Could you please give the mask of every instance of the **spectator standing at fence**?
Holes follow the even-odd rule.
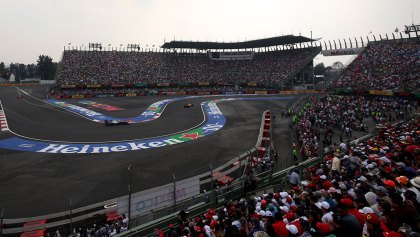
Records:
[[[301,183],[300,177],[299,173],[300,173],[298,169],[296,169],[291,172],[289,180],[290,184],[294,187],[295,186],[299,186]]]
[[[293,147],[292,148],[292,156],[294,161],[296,162],[297,160],[297,151],[295,146]]]
[[[250,191],[251,189],[251,179],[250,174],[249,172],[245,172],[247,173],[243,176],[244,190],[244,195]]]
[[[339,159],[337,154],[335,154],[332,160],[331,168],[332,176],[334,177],[339,174],[339,172],[341,168],[341,166],[340,159]]]

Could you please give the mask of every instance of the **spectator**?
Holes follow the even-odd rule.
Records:
[[[299,173],[300,173],[299,170],[296,169],[292,171],[290,175],[289,181],[292,186],[297,186],[301,184]]]

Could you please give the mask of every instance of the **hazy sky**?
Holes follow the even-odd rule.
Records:
[[[413,11],[415,23],[420,23],[420,0],[258,0],[112,0],[0,0],[0,27],[1,31],[0,60],[7,64],[11,62],[34,63],[40,54],[50,55],[56,61],[60,60],[64,46],[71,42],[74,45],[86,45],[90,42],[99,42],[105,45],[111,44],[115,46],[130,43],[161,46],[165,40],[238,41],[289,34],[309,36],[312,29],[314,38],[333,39],[364,36],[371,31],[375,34],[392,33],[397,27],[401,30],[405,24],[411,24]],[[317,59],[323,61],[323,56]]]

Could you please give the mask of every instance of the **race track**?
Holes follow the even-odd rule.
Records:
[[[209,163],[216,167],[228,162],[234,157],[251,148],[255,145],[260,126],[262,112],[268,109],[277,114],[295,102],[296,98],[278,99],[221,101],[216,104],[226,119],[226,123],[223,128],[209,135],[174,145],[134,151],[114,152],[95,154],[61,154],[17,151],[8,149],[0,149],[0,208],[5,207],[5,218],[11,218],[35,216],[67,210],[70,195],[75,208],[127,194],[129,175],[127,168],[132,163],[134,192],[172,182],[172,171],[179,180],[209,171]],[[47,103],[42,96],[46,89],[42,87],[21,87],[28,95],[23,95],[23,99],[16,99],[20,92],[15,87],[0,87],[0,97],[10,131],[0,132],[0,141],[21,135],[29,139],[36,139],[58,141],[100,143],[104,141],[115,141],[141,139],[173,134],[199,126],[205,119],[200,104],[206,101],[228,97],[201,97],[176,101],[168,104],[159,118],[151,121],[123,126],[105,127],[103,123],[94,122],[72,112]],[[174,97],[148,97],[92,98],[86,100],[122,108],[123,110],[107,111],[80,103],[80,99],[69,99],[64,102],[93,110],[104,115],[122,118],[140,116],[152,103]],[[194,103],[193,108],[183,108],[184,103]],[[232,96],[233,99],[245,96]]]

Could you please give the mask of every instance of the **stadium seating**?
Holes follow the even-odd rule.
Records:
[[[345,73],[335,84],[336,87],[343,88],[381,90],[391,90],[398,91],[402,89],[410,91],[414,91],[420,89],[420,39],[413,42],[399,41],[393,41],[371,42],[366,48],[363,53],[356,58],[349,66]]]
[[[210,85],[218,84],[218,88],[227,89],[225,85],[230,84],[240,85],[244,83],[251,83],[269,85],[281,85],[291,76],[299,70],[319,53],[319,48],[302,49],[255,53],[253,60],[243,60],[221,61],[212,60],[205,54],[192,54],[145,52],[97,51],[65,51],[62,60],[57,76],[57,87],[65,88],[72,93],[82,92],[87,93],[92,91],[96,93],[117,92],[129,93],[141,90],[132,86],[142,84],[162,84],[175,86],[170,90],[179,90],[179,86],[191,83]]]

